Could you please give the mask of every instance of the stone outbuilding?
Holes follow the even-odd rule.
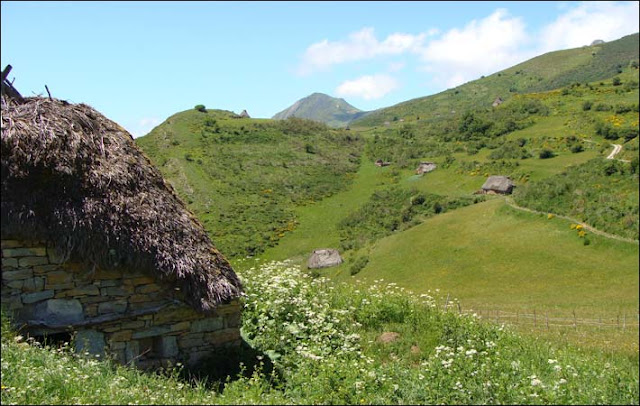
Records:
[[[342,263],[343,261],[337,249],[318,249],[314,250],[308,261],[307,267],[310,269],[322,268],[336,266]]]
[[[511,194],[513,190],[514,186],[513,181],[507,176],[489,176],[485,182],[482,187],[482,193],[487,194]]]
[[[492,104],[493,107],[496,107],[500,105],[504,102],[501,98],[502,97],[497,97]]]
[[[416,170],[416,174],[419,175],[430,172],[436,169],[437,165],[435,163],[431,162],[421,162]]]
[[[21,101],[2,95],[1,169],[2,307],[21,334],[66,339],[75,337],[76,350],[103,356],[107,354],[118,362],[133,364],[141,368],[152,368],[180,362],[192,367],[219,349],[240,345],[241,303],[242,285],[228,261],[214,246],[204,229],[146,156],[140,151],[127,131],[89,106],[49,98],[29,97]]]
[[[241,118],[250,118],[250,117],[246,109],[242,111],[239,116]]]

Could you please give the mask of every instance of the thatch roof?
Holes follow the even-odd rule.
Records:
[[[307,267],[310,269],[318,268],[322,268],[335,266],[341,264],[343,261],[337,249],[318,249],[314,250],[308,261]]]
[[[514,185],[512,181],[509,177],[505,176],[489,176],[481,188],[486,191],[491,190],[498,192],[505,193],[511,193]]]
[[[45,240],[50,241],[67,256],[74,256],[105,269],[116,266],[147,270],[161,280],[182,289],[186,301],[199,311],[209,312],[217,305],[239,296],[242,290],[241,283],[228,262],[215,248],[198,220],[193,216],[145,155],[140,151],[127,131],[86,104],[71,104],[61,100],[36,97],[26,98],[24,104],[2,96],[1,167],[1,216],[3,237]]]
[[[245,110],[243,110],[240,114],[240,118],[250,118],[250,117],[248,113],[245,108]]]

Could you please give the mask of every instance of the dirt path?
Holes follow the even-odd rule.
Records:
[[[622,145],[616,144],[611,144],[614,148],[612,152],[608,155],[606,159],[614,159],[615,155],[616,155],[621,151],[622,147]]]
[[[628,242],[636,244],[640,244],[638,240],[631,239],[612,234],[596,229],[593,227],[576,219],[571,218],[566,216],[550,213],[559,218],[565,219],[577,224],[581,224],[585,230],[587,230],[595,234],[620,241]],[[525,207],[519,206],[509,197],[505,197],[505,202],[511,207],[515,209],[532,213],[546,215],[550,212],[543,212],[531,209]]]

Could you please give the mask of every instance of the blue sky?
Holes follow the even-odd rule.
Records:
[[[638,31],[638,2],[152,2],[41,2],[1,1],[1,64],[14,66],[9,77],[23,96],[46,95],[46,84],[54,97],[92,106],[139,137],[173,114],[199,105],[238,112],[246,109],[253,118],[268,118],[315,91],[342,98],[361,110],[373,110],[414,98],[430,95],[513,65],[545,52],[588,45],[595,39],[610,41]]]

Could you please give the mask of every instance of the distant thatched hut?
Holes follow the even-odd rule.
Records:
[[[36,97],[27,98],[22,102],[2,96],[1,166],[2,305],[12,316],[12,321],[30,335],[76,335],[76,348],[98,354],[108,353],[120,362],[131,362],[144,368],[180,361],[192,366],[212,352],[216,347],[241,344],[239,329],[241,283],[228,262],[215,248],[203,228],[124,129],[87,105]]]
[[[342,263],[343,261],[337,249],[318,249],[314,250],[308,261],[307,267],[310,269],[330,267],[338,265]]]
[[[245,110],[242,111],[239,116],[241,118],[250,118],[249,114],[248,113],[245,108]]]
[[[485,182],[482,187],[482,192],[485,194],[511,194],[513,189],[514,185],[512,181],[509,177],[505,176],[489,176]]]
[[[431,162],[421,162],[417,169],[416,170],[416,174],[419,175],[430,172],[436,169],[437,165],[435,163]]]

